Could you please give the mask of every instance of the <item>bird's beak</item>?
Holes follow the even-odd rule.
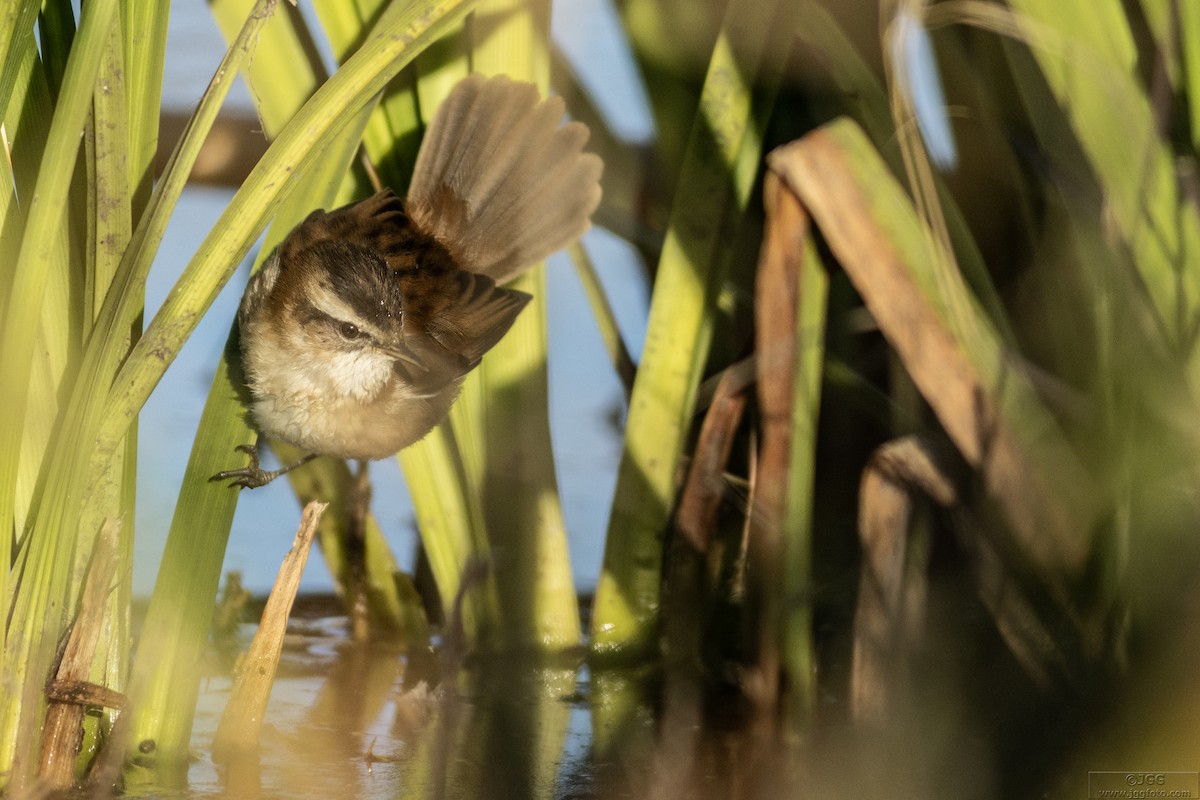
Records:
[[[381,346],[381,350],[398,361],[402,362],[422,372],[428,371],[424,364],[415,356],[409,347],[402,342],[398,341],[389,345]]]

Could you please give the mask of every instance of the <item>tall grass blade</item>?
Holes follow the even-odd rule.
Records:
[[[170,14],[170,0],[131,0],[121,6],[122,36],[124,44],[124,77],[128,115],[128,145],[126,158],[131,188],[131,211],[134,221],[139,220],[149,200],[153,186],[155,157],[158,149],[159,110],[161,103],[163,73],[162,66],[165,57],[167,27]]]
[[[253,98],[267,139],[275,139],[287,123],[327,78],[298,9],[286,3],[281,5],[263,27],[255,45],[254,56],[244,66],[245,79]],[[233,42],[247,15],[253,8],[253,0],[209,0],[210,11],[228,41]]]
[[[421,113],[416,90],[415,64],[401,72],[380,98],[378,110],[370,119],[363,138],[364,147],[370,156],[373,167],[383,183],[402,195],[409,183],[419,144],[422,127]],[[388,5],[384,0],[356,0],[350,3],[339,0],[317,0],[315,7],[336,58],[342,63],[358,48],[373,26],[378,23]]]
[[[83,268],[70,269],[65,225],[54,232],[54,268],[49,275],[34,353],[20,462],[15,489],[13,527],[10,535],[0,540],[0,563],[12,564],[12,548],[23,537],[51,437],[56,424],[61,396],[60,384],[78,346],[79,322],[70,305],[72,279],[82,281]],[[49,91],[37,54],[33,34],[17,37],[17,71],[4,128],[11,146],[9,166],[12,179],[4,199],[2,239],[5,258],[0,263],[0,315],[11,298],[18,263],[19,249],[27,218],[27,207],[37,177],[52,115]],[[0,596],[8,604],[10,573],[0,569]],[[7,370],[0,363],[0,378],[7,378]]]
[[[464,586],[463,579],[475,563],[488,563],[489,551],[480,497],[468,480],[454,433],[454,426],[444,421],[419,442],[403,450],[398,456],[412,497],[422,542],[437,586],[441,608],[452,609],[460,592],[465,592],[462,610],[464,632],[472,646],[482,650],[494,647],[499,630],[500,610],[494,580],[486,578],[470,586]]]
[[[100,0],[88,5],[68,61],[62,89],[47,138],[23,234],[14,278],[3,322],[3,338],[0,345],[0,404],[6,411],[0,430],[0,530],[5,540],[14,534],[15,493],[36,339],[58,240],[55,231],[63,226],[63,215],[95,82],[116,10],[115,0]],[[62,602],[69,596],[67,582],[73,557],[76,531],[56,529],[33,543],[9,617],[18,623],[8,628],[0,671],[5,683],[0,704],[0,773],[12,772],[18,786],[31,777],[30,752],[18,757],[16,747],[29,747],[40,724],[40,714],[23,712],[22,699],[28,674],[41,678],[56,643],[68,606]]]
[[[1171,3],[1172,7],[1178,10],[1177,24],[1174,29],[1178,31],[1181,51],[1183,92],[1189,99],[1191,141],[1194,149],[1200,152],[1200,72],[1200,6],[1194,3]]]
[[[145,272],[165,226],[168,211],[181,188],[223,94],[219,81],[201,104],[152,201],[151,212],[142,220],[117,270],[89,342],[77,382],[78,390],[72,394],[55,447],[42,502],[28,538],[33,544],[21,553],[37,572],[24,568],[31,587],[15,597],[13,618],[23,621],[19,638],[12,635],[5,653],[4,674],[23,684],[27,675],[38,675],[64,623],[64,612],[73,606],[70,561],[73,547],[57,546],[64,530],[74,534],[84,510],[84,498],[94,496],[108,478],[111,460],[97,459],[97,469],[89,471],[88,451],[95,440],[86,431],[94,431],[103,408],[104,392],[97,392],[95,387],[107,387],[128,345],[129,329],[140,313]],[[21,726],[35,725],[41,706],[28,697],[32,705],[15,702],[4,710],[9,716],[21,716]],[[89,27],[86,14],[76,42],[81,41]],[[115,451],[125,431],[116,436],[109,454]],[[234,76],[231,72],[223,84],[226,91]],[[54,599],[48,609],[44,608],[46,595]],[[23,696],[15,690],[8,697],[15,700]],[[64,84],[64,97],[71,83]],[[107,42],[109,29],[103,31]]]
[[[724,240],[725,220],[738,218],[747,203],[756,170],[739,169],[747,137],[756,141],[750,97],[766,42],[749,37],[735,53],[732,39],[734,30],[769,30],[776,9],[773,2],[731,2],[709,66],[699,109],[691,133],[655,284],[643,356],[634,387],[606,542],[604,562],[595,597],[592,624],[593,649],[600,653],[649,647],[656,638],[663,536],[675,496],[679,461],[691,423],[697,387],[709,349],[717,297],[725,278]]]
[[[0,7],[0,108],[8,108],[11,97],[22,71],[19,66],[34,38],[34,24],[41,6],[40,0],[5,0]]]
[[[547,373],[546,294],[544,266],[536,266],[512,283],[514,288],[533,294],[534,299],[469,380],[480,388],[473,394],[467,389],[466,398],[483,401],[476,409],[478,426],[472,433],[482,444],[485,462],[481,485],[486,523],[503,614],[503,636],[507,645],[550,652],[579,645],[580,623],[550,440]],[[502,73],[537,84],[544,93],[549,87],[549,29],[550,3],[545,0],[486,0],[478,7],[471,30],[474,36],[473,61],[477,72]],[[466,433],[459,424],[468,414],[460,412],[454,419],[460,442]]]
[[[130,119],[127,113],[127,94],[124,80],[122,31],[118,20],[114,20],[93,103],[91,147],[88,153],[89,194],[88,247],[84,316],[87,329],[97,319],[132,234],[131,186],[127,158]],[[112,519],[125,521],[114,529],[115,556],[122,565],[132,564],[136,478],[137,429],[135,424],[113,459],[103,483],[82,510],[79,529],[85,531],[98,530]],[[106,639],[98,650],[91,680],[100,686],[126,687],[132,596],[132,569],[119,570],[104,595],[108,610]],[[84,718],[86,734],[83,751],[94,752],[100,734],[101,717],[93,714]],[[76,575],[87,567],[88,548],[81,548],[77,556]],[[105,729],[115,721],[117,709],[106,709],[102,721]],[[137,332],[132,328],[128,331],[124,347],[128,348]]]
[[[57,250],[57,231],[63,228],[64,213],[82,133],[90,108],[91,94],[116,8],[115,0],[98,0],[85,15],[67,67],[63,88],[46,138],[35,185],[27,205],[27,216],[4,314],[0,354],[4,380],[0,381],[0,404],[7,410],[0,427],[0,530],[13,531],[14,496],[28,390],[32,370],[34,343],[39,330],[41,313]]]

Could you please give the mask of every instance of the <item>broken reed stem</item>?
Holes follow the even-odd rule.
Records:
[[[1032,389],[1026,374],[1012,359],[1002,339],[981,315],[966,331],[950,326],[942,309],[970,307],[959,283],[950,294],[930,276],[923,227],[911,204],[857,124],[841,118],[772,153],[767,162],[798,196],[860,294],[875,321],[962,456],[981,475],[987,494],[997,502],[1024,560],[1054,589],[1059,603],[1068,606],[1063,588],[1066,579],[1083,574],[1098,510],[1093,482],[1064,438],[1062,430]]]
[[[109,518],[101,530],[81,599],[79,611],[73,623],[57,667],[45,689],[50,701],[42,733],[41,752],[38,764],[38,775],[41,786],[64,790],[74,786],[76,760],[83,737],[82,725],[87,705],[97,704],[108,705],[121,702],[120,696],[101,687],[94,691],[88,682],[108,603],[107,598],[117,570],[119,519]]]
[[[214,740],[213,756],[214,762],[226,762],[256,751],[261,726],[276,672],[288,621],[302,575],[320,519],[328,504],[313,500],[306,505],[296,537],[282,564],[276,581],[265,606],[258,630],[242,662]]]
[[[737,430],[742,420],[748,399],[746,382],[732,371],[726,369],[719,382],[711,405],[702,423],[692,461],[680,499],[675,528],[677,533],[687,539],[696,553],[706,553],[716,533],[718,511],[727,489],[725,475]]]
[[[919,645],[923,633],[928,577],[923,569],[914,569],[910,562],[927,558],[929,542],[915,547],[909,527],[915,499],[925,495],[946,509],[958,503],[957,489],[951,477],[950,457],[926,437],[909,436],[885,443],[875,451],[863,472],[860,485],[858,530],[863,554],[863,565],[855,616],[850,687],[852,716],[857,720],[883,724],[895,705],[897,692],[904,692],[911,677],[911,657]]]

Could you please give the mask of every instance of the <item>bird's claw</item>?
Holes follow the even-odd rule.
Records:
[[[238,487],[250,489],[258,488],[269,483],[280,474],[275,471],[267,471],[261,469],[256,445],[248,444],[238,445],[235,449],[248,455],[251,463],[245,468],[221,471],[210,477],[210,481],[230,480],[229,487]]]
[[[275,470],[264,470],[260,468],[258,450],[256,445],[245,444],[236,446],[236,450],[248,454],[251,463],[244,468],[222,471],[212,476],[209,481],[230,480],[229,486],[252,489],[264,486],[280,476],[293,469],[306,463],[316,457],[317,453],[311,453],[304,456],[292,463]]]

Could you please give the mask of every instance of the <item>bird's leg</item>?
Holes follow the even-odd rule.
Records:
[[[348,500],[348,515],[349,527],[345,544],[349,576],[351,603],[351,625],[353,638],[357,641],[364,641],[369,637],[368,617],[367,572],[365,547],[366,529],[372,491],[368,475],[368,462],[360,459]]]
[[[209,480],[214,481],[230,479],[229,487],[237,486],[250,489],[258,488],[269,483],[278,477],[297,467],[307,463],[316,457],[318,453],[310,453],[293,462],[273,471],[264,470],[259,467],[259,458],[257,446],[252,444],[238,445],[236,450],[248,454],[251,463],[246,468],[222,471],[212,476]]]

